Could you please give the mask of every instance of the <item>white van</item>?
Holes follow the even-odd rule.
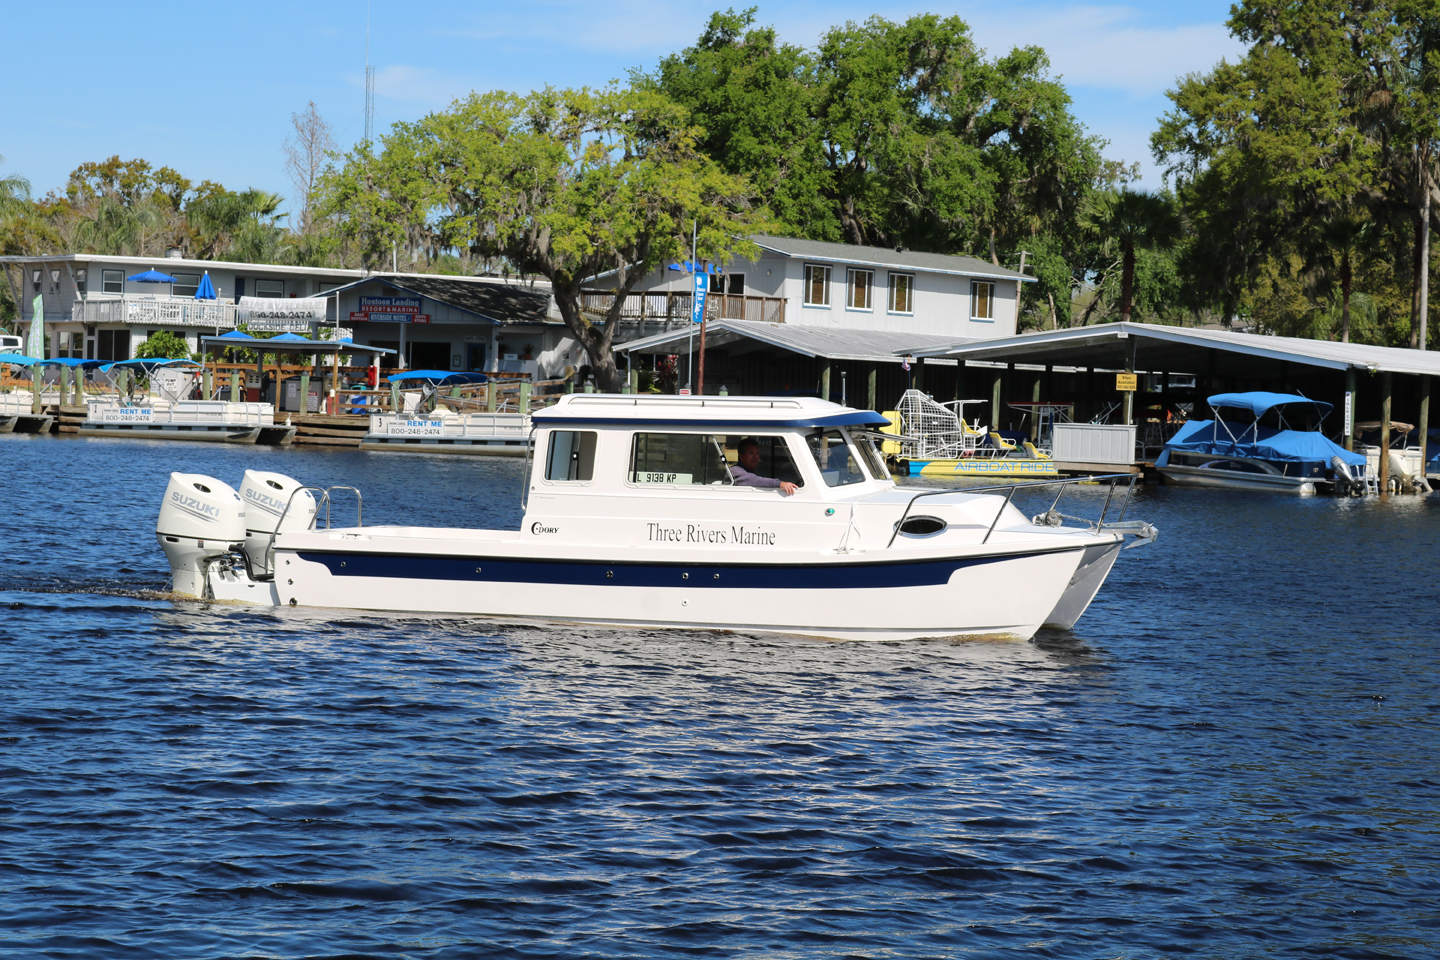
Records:
[[[24,342],[22,337],[8,334],[0,334],[0,352],[11,353],[21,353]]]

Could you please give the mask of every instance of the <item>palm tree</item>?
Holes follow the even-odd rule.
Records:
[[[1322,217],[1319,227],[1319,239],[1327,251],[1340,253],[1341,315],[1341,343],[1348,343],[1350,336],[1350,321],[1352,290],[1352,257],[1370,238],[1373,231],[1373,221],[1347,212]]]
[[[1182,222],[1173,200],[1169,195],[1139,192],[1123,187],[1118,190],[1101,191],[1091,195],[1080,217],[1081,227],[1099,240],[1102,251],[1111,256],[1119,255],[1122,272],[1121,295],[1121,321],[1129,321],[1131,316],[1135,273],[1135,253],[1137,249],[1162,249],[1173,245],[1181,234]]]

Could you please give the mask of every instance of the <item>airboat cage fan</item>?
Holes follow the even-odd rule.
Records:
[[[968,436],[954,410],[937,402],[919,390],[909,389],[902,395],[898,408],[902,421],[902,439],[901,455],[908,459],[936,459],[961,457],[968,450],[973,452],[975,445],[973,433]]]

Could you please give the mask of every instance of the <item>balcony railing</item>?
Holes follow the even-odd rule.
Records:
[[[98,323],[152,324],[161,326],[234,328],[236,323],[236,305],[231,303],[183,298],[126,297],[75,300],[72,319],[79,322]]]
[[[785,302],[784,298],[741,295],[711,294],[706,297],[706,319],[739,319],[781,323],[785,322]],[[624,320],[655,321],[672,320],[679,321],[690,320],[691,314],[692,294],[688,292],[674,293],[631,293],[626,296],[619,316]],[[593,319],[604,319],[615,302],[616,294],[583,290],[581,309]]]

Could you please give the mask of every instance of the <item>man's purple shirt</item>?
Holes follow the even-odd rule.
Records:
[[[737,463],[729,468],[736,486],[742,486],[768,488],[779,488],[781,484],[780,480],[761,476],[750,472]]]

